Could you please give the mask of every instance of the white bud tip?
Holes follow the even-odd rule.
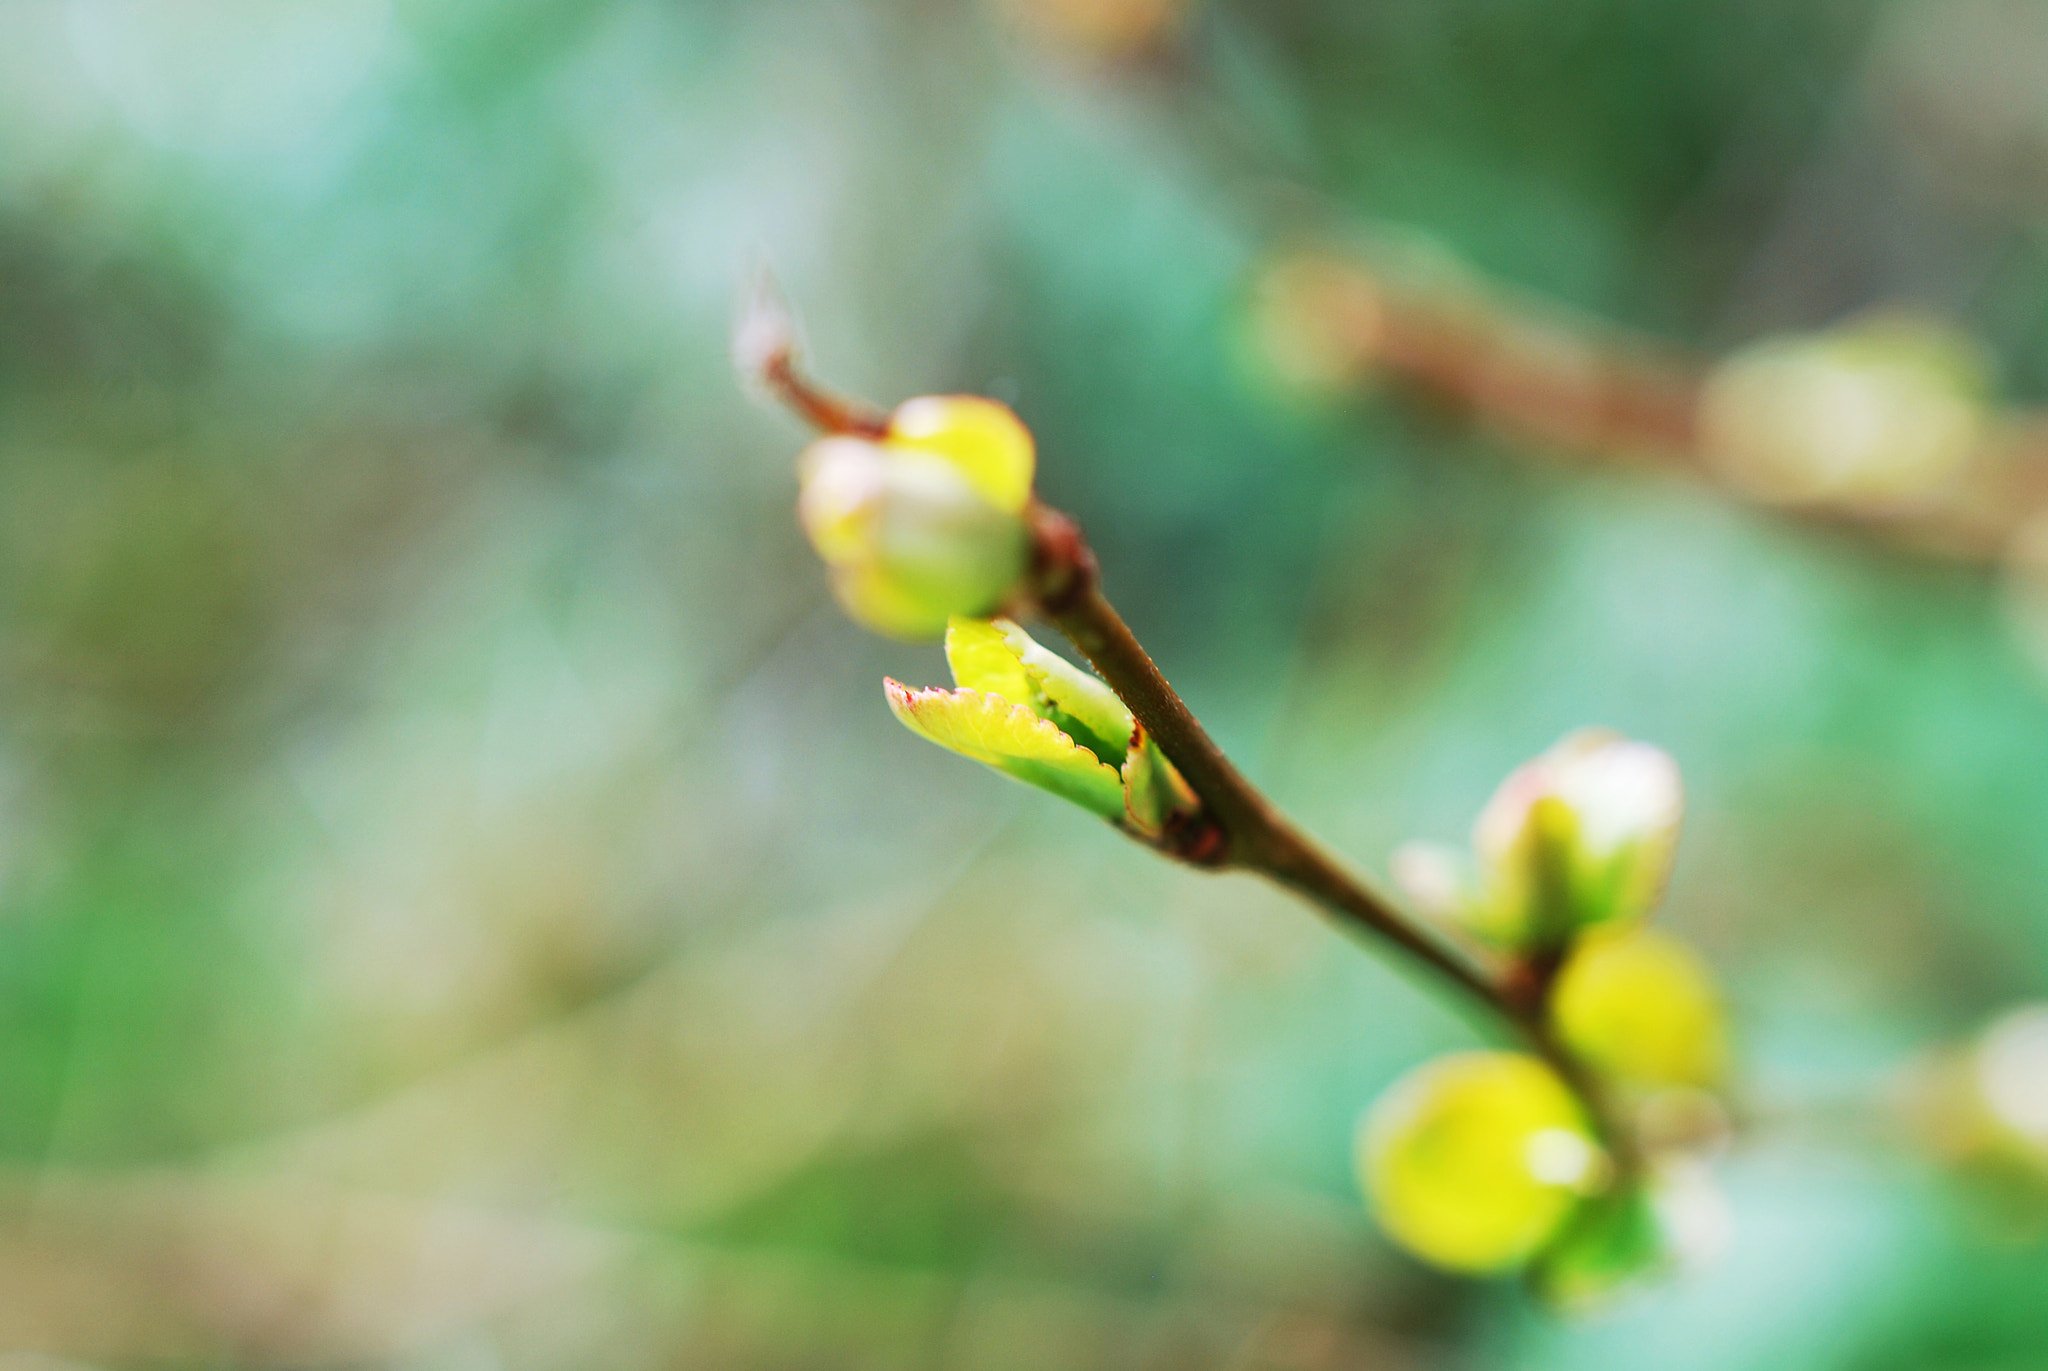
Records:
[[[732,336],[733,362],[744,380],[757,384],[778,361],[794,357],[798,350],[796,320],[771,271],[762,265],[742,289]]]

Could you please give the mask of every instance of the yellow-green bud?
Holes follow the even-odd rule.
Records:
[[[1660,933],[1641,929],[1615,933],[1600,930],[1584,937],[1574,947],[1551,992],[1550,1010],[1555,1028],[1566,1046],[1588,1065],[1624,1083],[1645,1087],[1674,1086],[1713,1087],[1726,1071],[1727,1041],[1721,1001],[1710,970],[1686,944]]]
[[[2048,1003],[2032,1003],[2007,1011],[1970,1043],[1928,1054],[1901,1077],[1898,1104],[1925,1146],[1951,1168],[1975,1202],[1976,1215],[2003,1235],[2035,1242],[2048,1230]]]
[[[1476,1273],[1502,1272],[1527,1262],[1555,1236],[1583,1197],[1604,1185],[1611,1167],[1590,1133],[1577,1101],[1549,1067],[1529,1055],[1506,1052],[1464,1052],[1439,1058],[1401,1077],[1372,1107],[1361,1126],[1358,1155],[1361,1178],[1383,1229],[1396,1241],[1425,1260],[1452,1270]]]
[[[800,467],[799,519],[829,572],[835,595],[853,618],[883,633],[912,639],[938,637],[952,615],[989,615],[1013,597],[1026,570],[1029,547],[1023,512],[1029,500],[1036,455],[1029,432],[1006,407],[977,397],[923,397],[900,406],[880,440],[837,435],[821,439],[806,450]]]
[[[1573,734],[1507,777],[1475,823],[1473,846],[1479,869],[1478,889],[1468,915],[1477,932],[1504,946],[1558,945],[1581,927],[1635,920],[1648,913],[1661,896],[1674,856],[1684,804],[1677,766],[1660,749],[1601,730],[1586,730]]]

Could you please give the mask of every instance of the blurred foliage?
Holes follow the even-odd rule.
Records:
[[[1873,1100],[1919,1043],[1958,1036],[2048,981],[2048,692],[1989,577],[1724,504],[1660,477],[1528,465],[1446,415],[1392,393],[1310,406],[1273,383],[1248,346],[1248,281],[1302,215],[1399,221],[1516,284],[1713,349],[1894,305],[1948,318],[1985,344],[2015,398],[2048,398],[2048,29],[2029,0],[1282,0],[1278,3],[1034,0],[9,0],[0,28],[0,1334],[1,1366],[762,1367],[2022,1367],[2048,1357],[2048,1253],[1986,1226],[1919,1162],[1804,1103]],[[1456,835],[1503,774],[1572,727],[1601,723],[1669,750],[1691,801],[1666,918],[1721,976],[1762,1128],[1725,1168],[1737,1225],[1730,1259],[1591,1326],[1549,1319],[1512,1286],[1456,1283],[1418,1269],[1369,1229],[1347,1154],[1363,1103],[1424,1055],[1474,1041],[1448,1007],[1266,889],[1171,867],[1076,813],[904,737],[878,681],[943,679],[938,651],[867,638],[837,615],[793,517],[795,426],[750,407],[725,357],[734,287],[763,253],[802,305],[822,372],[875,398],[979,390],[1012,402],[1038,435],[1041,489],[1088,524],[1118,603],[1228,749],[1309,827],[1374,866],[1407,837]]]

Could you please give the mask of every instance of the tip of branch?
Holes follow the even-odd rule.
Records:
[[[777,375],[790,369],[799,351],[797,320],[771,270],[764,262],[753,270],[739,292],[732,336],[733,363],[743,381],[762,392],[771,392]]]
[[[823,433],[878,438],[887,432],[888,414],[861,400],[840,396],[813,383],[802,371],[799,362],[801,351],[798,321],[765,263],[754,271],[740,295],[732,335],[733,361],[744,385],[763,400],[782,405]]]

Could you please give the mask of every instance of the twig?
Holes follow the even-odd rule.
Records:
[[[1644,334],[1614,327],[1472,277],[1448,293],[1409,283],[1354,256],[1331,254],[1327,270],[1352,274],[1359,286],[1373,292],[1378,308],[1357,323],[1358,336],[1332,339],[1359,362],[1360,378],[1381,374],[1516,441],[1681,476],[1731,499],[1818,527],[1854,530],[1918,554],[1976,563],[1998,563],[2024,525],[2048,512],[2048,411],[2013,406],[1991,412],[1973,457],[1957,474],[1904,501],[1872,503],[1845,499],[1787,506],[1761,500],[1731,483],[1704,444],[1697,412],[1710,363]]]
[[[1199,821],[1181,840],[1154,845],[1197,866],[1254,871],[1308,901],[1344,925],[1390,945],[1458,991],[1462,1001],[1513,1032],[1575,1092],[1621,1173],[1635,1166],[1635,1148],[1596,1078],[1559,1043],[1547,1024],[1547,999],[1554,966],[1517,961],[1495,970],[1452,947],[1301,831],[1244,777],[1208,734],[1101,591],[1098,560],[1073,518],[1034,500],[1027,509],[1033,553],[1026,590],[1033,605],[1067,636],[1126,705],[1203,803]],[[887,415],[860,401],[843,399],[811,382],[797,367],[792,331],[778,299],[756,304],[740,325],[739,359],[777,398],[824,432],[875,437],[887,433]]]
[[[798,362],[801,352],[796,321],[772,275],[763,267],[757,270],[741,301],[732,336],[734,363],[742,379],[764,389],[775,399],[817,429],[827,433],[876,438],[886,434],[888,415],[867,402],[838,394],[821,387],[803,373]]]
[[[1437,937],[1364,878],[1354,873],[1296,826],[1244,777],[1208,734],[1101,591],[1097,561],[1073,519],[1037,503],[1032,508],[1034,544],[1033,592],[1040,610],[1085,656],[1177,767],[1222,833],[1220,853],[1206,865],[1255,872],[1311,902],[1343,925],[1385,942],[1453,988],[1490,1018],[1509,1027],[1577,1093],[1618,1165],[1631,1166],[1633,1147],[1597,1080],[1557,1041],[1546,1020],[1550,974],[1527,975],[1519,963],[1494,974]]]
[[[2011,557],[2017,536],[2048,516],[2048,405],[2006,405],[1988,413],[1983,437],[1969,462],[1948,480],[1897,503],[1842,499],[1779,505],[1741,489],[1704,449],[1697,417],[1702,386],[1717,360],[1494,280],[1432,248],[1417,256],[1417,234],[1402,225],[1370,219],[1316,187],[1317,169],[1254,134],[1258,121],[1232,117],[1198,29],[1165,35],[1144,66],[1115,68],[1115,78],[1140,91],[1161,110],[1277,259],[1292,245],[1352,273],[1373,302],[1348,318],[1353,336],[1330,340],[1356,364],[1351,379],[1362,386],[1383,377],[1413,394],[1445,404],[1507,439],[1520,454],[1536,446],[1618,465],[1665,471],[1729,500],[1814,528],[1848,532],[1912,554],[1996,567]]]

